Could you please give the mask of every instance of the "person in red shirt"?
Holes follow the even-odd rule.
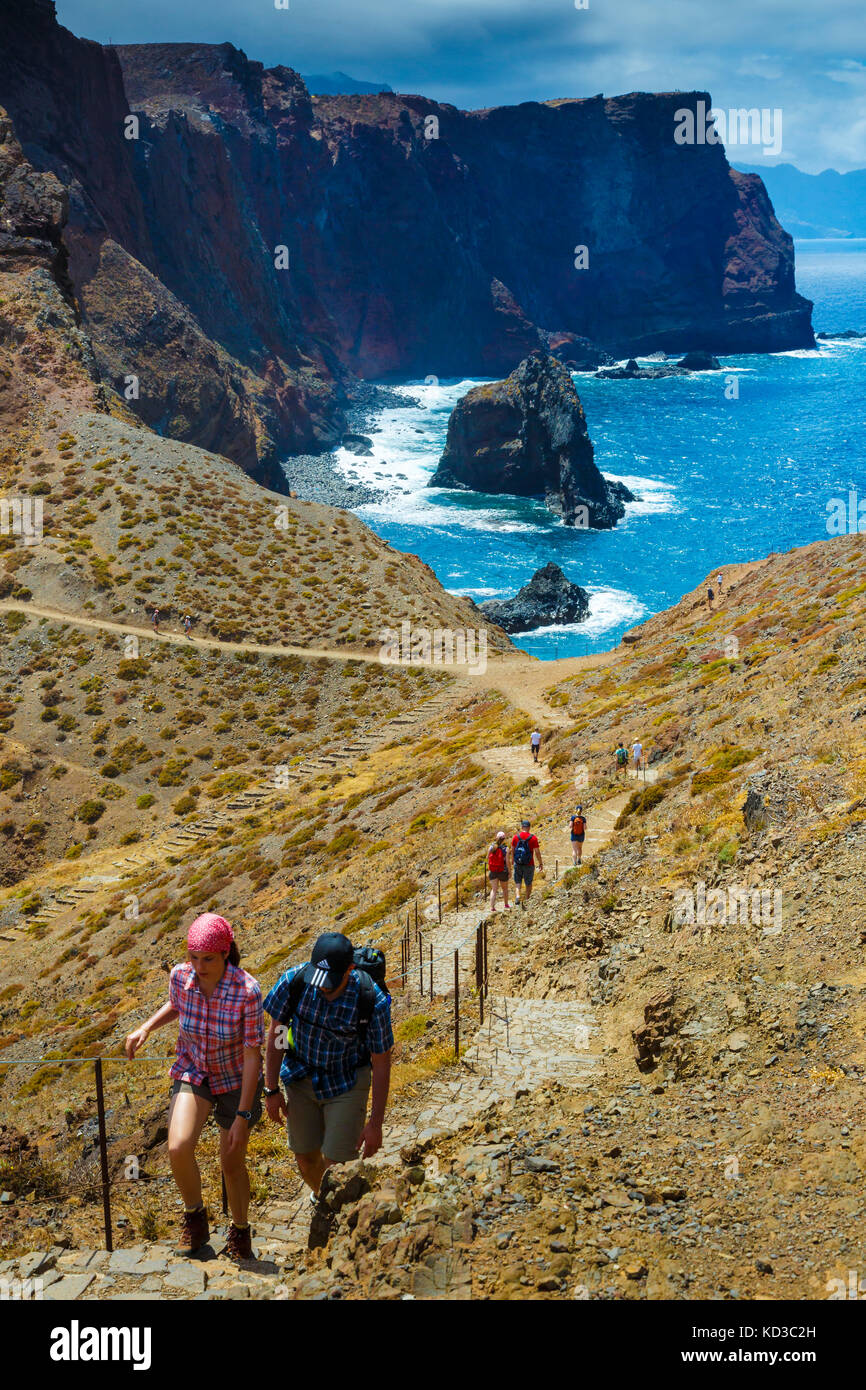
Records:
[[[253,1258],[248,1217],[250,1187],[245,1158],[250,1130],[261,1116],[263,1017],[262,994],[257,980],[239,967],[239,953],[230,924],[220,916],[206,912],[191,924],[187,938],[188,960],[171,971],[168,1001],[146,1023],[126,1037],[125,1054],[132,1060],[151,1032],[178,1018],[179,1024],[176,1060],[170,1071],[173,1083],[169,1108],[168,1147],[171,1168],[185,1205],[182,1233],[176,1253],[193,1257],[209,1240],[208,1216],[202,1201],[201,1175],[194,1155],[201,1133],[212,1111],[220,1131],[220,1160],[232,1219],[225,1253],[237,1262]]]
[[[524,819],[521,823],[521,830],[512,837],[511,852],[518,903],[522,909],[531,896],[535,867],[534,857],[537,853],[539,870],[543,873],[543,863],[538,838],[531,832],[529,819]]]

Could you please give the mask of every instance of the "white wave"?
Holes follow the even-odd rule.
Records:
[[[675,490],[672,485],[666,482],[637,475],[628,475],[605,472],[605,476],[612,481],[623,483],[635,496],[637,500],[626,504],[626,517],[652,515],[679,511]]]
[[[572,634],[593,639],[624,623],[632,625],[648,613],[648,609],[637,596],[627,591],[604,586],[588,589],[590,602],[589,614],[585,622],[543,626],[521,633],[510,634],[515,639],[548,635],[553,636]]]

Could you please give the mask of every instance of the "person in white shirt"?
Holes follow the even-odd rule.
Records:
[[[538,760],[538,754],[541,742],[541,734],[538,730],[534,730],[531,735],[530,742],[533,759],[536,763]]]
[[[633,759],[636,777],[640,771],[642,765],[643,751],[641,741],[635,741],[633,745]]]

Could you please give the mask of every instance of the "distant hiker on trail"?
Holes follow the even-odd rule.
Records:
[[[530,739],[530,744],[533,761],[537,763],[538,759],[538,755],[541,743],[541,733],[537,730],[532,732]]]
[[[185,614],[182,621],[185,634],[189,637],[192,624],[192,619],[189,614]]]
[[[187,962],[175,966],[170,975],[169,1000],[146,1023],[126,1037],[125,1052],[131,1061],[151,1032],[178,1018],[177,1058],[169,1073],[173,1080],[168,1122],[168,1150],[172,1172],[185,1206],[178,1255],[194,1256],[209,1240],[208,1215],[202,1201],[201,1177],[194,1153],[211,1111],[219,1128],[220,1158],[231,1216],[225,1255],[236,1262],[252,1259],[251,1233],[248,1221],[250,1188],[245,1156],[251,1129],[261,1116],[263,1015],[261,991],[257,981],[239,966],[238,950],[230,924],[217,914],[205,913],[193,921],[187,934]]]
[[[487,866],[491,889],[489,907],[492,914],[495,910],[495,906],[500,884],[503,892],[505,910],[509,910],[509,850],[505,831],[499,830],[496,835],[495,841],[489,846],[487,854]]]
[[[633,757],[633,763],[635,771],[635,776],[638,777],[642,767],[643,761],[643,749],[640,740],[635,740],[632,751]]]
[[[530,899],[535,868],[534,855],[538,854],[538,867],[543,872],[543,864],[538,838],[531,832],[529,819],[524,819],[521,823],[521,830],[513,836],[511,844],[511,854],[513,866],[514,880],[517,890],[517,900],[520,907],[524,909],[526,902]]]
[[[578,806],[576,813],[570,817],[570,833],[573,861],[573,865],[579,865],[582,860],[582,853],[587,825],[586,817],[583,812],[582,806]]]
[[[717,576],[717,587],[720,599],[722,595],[723,575],[720,571]]]
[[[628,753],[621,739],[620,740],[615,751],[616,767],[617,775],[626,775],[628,763]]]
[[[710,586],[707,591],[707,606],[710,611],[713,611],[714,590]]]
[[[155,607],[152,614],[152,626],[155,633],[159,633],[159,609]]]
[[[393,1040],[389,996],[385,990],[385,957],[371,948],[358,949],[341,933],[329,932],[318,937],[308,963],[287,969],[266,997],[263,1008],[272,1017],[267,1037],[265,1068],[265,1093],[268,1115],[275,1124],[285,1115],[289,1144],[318,1215],[325,1215],[319,1200],[326,1171],[331,1165],[373,1156],[380,1148],[390,1077]],[[371,1110],[367,1119],[367,1100],[372,1088]]]

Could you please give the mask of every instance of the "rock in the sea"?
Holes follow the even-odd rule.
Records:
[[[589,597],[585,590],[568,579],[556,563],[550,562],[538,571],[513,599],[505,600],[488,600],[480,605],[484,616],[508,632],[528,631],[543,626],[584,621],[589,611]]]
[[[819,332],[816,336],[818,339],[827,341],[832,340],[850,340],[864,338],[866,334],[852,329],[848,329],[840,332]]]
[[[687,353],[678,363],[654,365],[641,367],[634,358],[628,359],[625,367],[605,367],[598,370],[596,376],[609,379],[644,379],[648,380],[687,375],[694,371],[721,370],[721,366],[717,358],[707,352],[695,351]]]
[[[487,493],[545,497],[546,505],[568,524],[610,529],[623,515],[626,502],[634,498],[624,485],[607,481],[597,468],[582,406],[567,367],[552,355],[539,353],[526,358],[505,380],[475,387],[459,400],[450,417],[445,449],[429,486],[466,489]]]
[[[700,351],[694,351],[686,354],[677,365],[682,369],[690,371],[721,370],[721,366],[717,358],[708,352]]]

